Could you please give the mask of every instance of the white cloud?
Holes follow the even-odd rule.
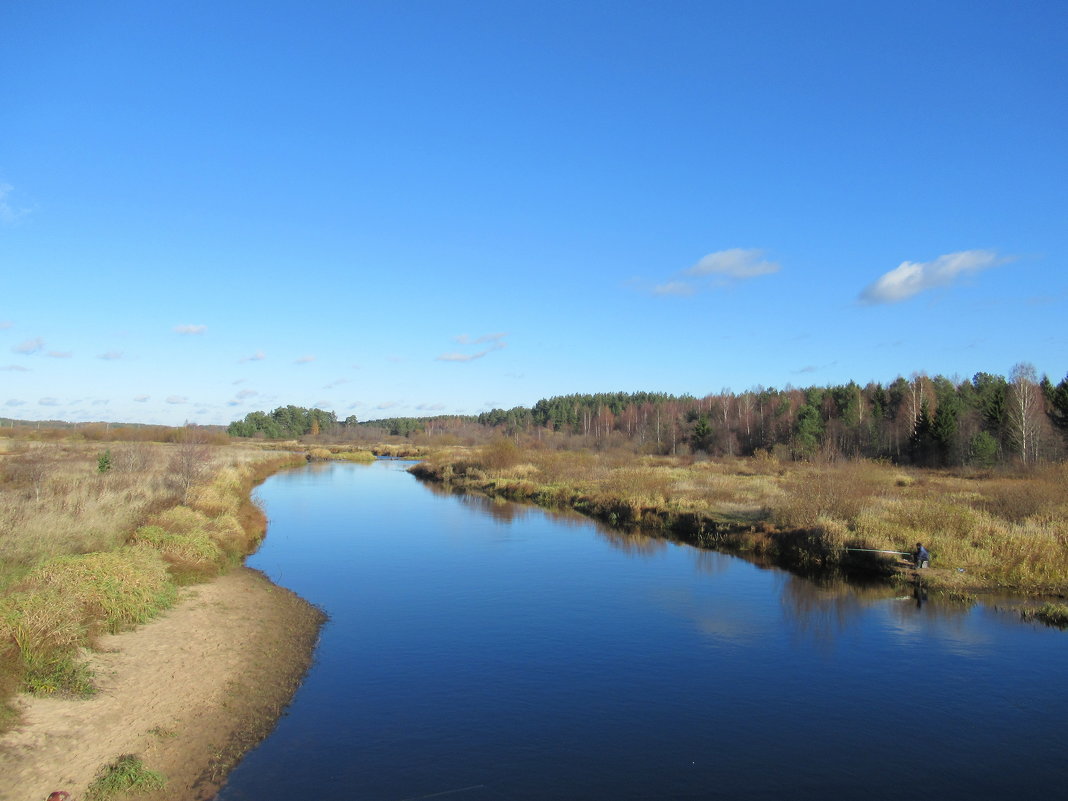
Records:
[[[305,355],[295,360],[294,364],[307,364],[315,361],[316,357],[312,355]]]
[[[454,339],[461,344],[480,344],[491,343],[488,347],[473,353],[451,352],[438,355],[435,360],[450,362],[468,362],[482,358],[491,352],[505,348],[507,343],[503,341],[507,333],[495,333],[472,338],[467,335],[460,335]]]
[[[323,389],[332,389],[345,384],[350,383],[350,379],[339,378],[323,386]]]
[[[439,403],[428,404],[424,403],[417,406],[416,405],[416,409],[420,411],[442,411],[447,408],[445,404]]]
[[[900,302],[922,292],[951,284],[961,276],[1002,264],[1009,260],[992,251],[982,250],[970,250],[943,255],[930,262],[903,262],[897,267],[884,274],[860,293],[859,300],[868,305]]]
[[[187,335],[199,335],[205,333],[207,329],[207,325],[191,324],[176,325],[173,330],[178,334]]]
[[[98,358],[104,360],[117,360],[121,359],[124,355],[122,351],[109,351],[102,354],[98,355]]]
[[[0,330],[7,330],[13,327],[13,323],[10,321],[4,320],[6,321],[0,321]]]
[[[6,401],[5,405],[11,407],[16,407],[20,406],[25,405],[25,401],[13,399]]]
[[[684,274],[696,276],[721,275],[737,279],[743,279],[777,272],[781,269],[778,263],[762,260],[764,250],[734,248],[707,254],[691,267],[684,271]]]
[[[150,395],[138,395],[133,398],[134,401],[140,403],[145,403],[150,399]]]
[[[12,352],[29,355],[41,351],[44,347],[44,340],[39,337],[33,339],[27,340],[12,348]]]
[[[184,396],[171,395],[166,398],[165,402],[169,404],[179,405],[188,403],[188,398]]]
[[[44,406],[56,406],[60,405],[58,399],[51,397],[46,397],[39,399],[38,404]]]
[[[63,352],[59,351],[48,351],[46,355],[49,357],[63,359],[72,358],[73,354],[72,352],[68,351]]]
[[[237,393],[235,397],[240,400],[242,400],[257,396],[259,394],[257,391],[248,389],[250,390],[243,390]]]
[[[258,350],[253,354],[249,356],[243,358],[238,361],[242,362],[255,361],[259,361],[265,359],[265,354],[262,350]]]
[[[8,365],[0,368],[0,370],[7,371],[30,372],[29,368],[19,365]]]
[[[691,284],[680,281],[671,281],[664,284],[654,286],[652,292],[656,295],[666,295],[687,296],[695,294],[696,288]]]
[[[398,407],[402,404],[396,401],[386,401],[378,404],[373,408],[381,410],[385,410]]]

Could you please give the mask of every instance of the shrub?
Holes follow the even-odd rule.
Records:
[[[518,464],[522,458],[522,453],[513,440],[505,437],[500,437],[482,447],[478,459],[479,465],[486,470],[503,470]]]

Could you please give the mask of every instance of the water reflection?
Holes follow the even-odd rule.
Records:
[[[718,575],[726,572],[735,558],[721,552],[694,548],[692,552],[695,566],[700,573],[710,576]]]
[[[597,523],[595,530],[597,537],[606,543],[615,550],[629,555],[647,557],[663,551],[668,547],[668,542],[664,539],[652,537],[636,529],[627,530],[615,529]]]
[[[868,598],[864,597],[863,591],[841,582],[818,583],[787,574],[783,583],[780,599],[785,616],[791,623],[794,631],[826,643],[834,641],[846,629],[858,621],[865,607],[875,600],[882,602],[888,597],[885,591],[871,592]]]

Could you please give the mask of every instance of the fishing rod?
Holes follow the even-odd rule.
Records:
[[[893,554],[898,554],[908,556],[914,556],[914,553],[910,552],[903,552],[891,550],[870,549],[858,548],[844,548],[845,551],[850,551],[871,552]]]

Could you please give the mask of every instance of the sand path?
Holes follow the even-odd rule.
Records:
[[[158,619],[133,631],[103,637],[88,658],[97,676],[98,693],[90,699],[20,697],[21,723],[0,738],[0,801],[42,801],[54,790],[68,790],[72,801],[80,801],[100,768],[126,753],[140,754],[147,766],[168,776],[167,789],[141,797],[158,801],[211,799],[238,758],[270,731],[306,671],[323,616],[295,595],[272,584],[257,571],[240,568],[209,582],[183,589],[179,603]]]

